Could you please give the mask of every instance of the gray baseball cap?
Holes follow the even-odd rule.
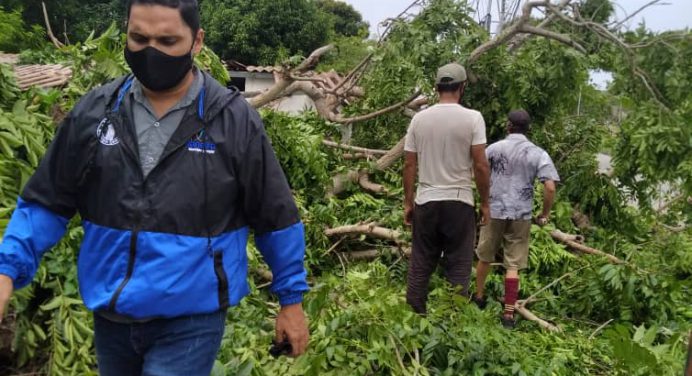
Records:
[[[466,72],[464,67],[456,63],[451,63],[439,68],[437,73],[436,80],[436,84],[451,84],[460,83],[466,81],[467,77]]]

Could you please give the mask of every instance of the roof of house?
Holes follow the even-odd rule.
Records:
[[[18,87],[22,90],[26,90],[31,87],[36,86],[44,88],[58,87],[66,84],[72,78],[72,70],[68,67],[62,65],[56,64],[38,65],[40,64],[23,65],[19,65],[19,55],[0,52],[0,63],[12,65],[14,70]]]
[[[11,54],[0,52],[0,64],[5,64],[16,65],[19,61],[19,55],[17,54]]]
[[[44,88],[59,87],[68,83],[72,76],[72,72],[71,68],[56,64],[51,64],[49,65],[16,65],[14,68],[18,86],[22,90],[26,90],[31,87],[36,86]]]

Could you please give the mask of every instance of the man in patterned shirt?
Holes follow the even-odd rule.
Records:
[[[544,184],[543,212],[536,218],[536,223],[542,226],[547,224],[555,194],[555,182],[559,181],[559,176],[549,154],[528,140],[525,134],[529,131],[530,117],[525,110],[516,110],[508,114],[508,137],[488,147],[486,154],[490,164],[491,173],[490,184],[490,224],[482,228],[477,253],[479,260],[476,271],[477,292],[472,299],[481,308],[485,307],[484,287],[486,278],[501,246],[504,248],[505,286],[505,308],[501,320],[504,327],[514,328],[514,310],[518,295],[519,279],[518,271],[527,267],[534,187],[536,178]]]

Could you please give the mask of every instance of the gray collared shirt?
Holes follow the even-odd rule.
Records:
[[[491,218],[496,219],[524,220],[531,219],[534,191],[534,182],[537,178],[542,182],[548,180],[559,181],[559,175],[549,155],[542,149],[531,142],[523,134],[510,134],[507,138],[489,146],[486,151],[491,170],[490,203]]]
[[[141,83],[135,79],[130,90],[133,116],[137,135],[140,163],[145,178],[157,164],[165,147],[180,124],[188,108],[192,105],[199,94],[204,83],[204,76],[195,68],[193,82],[184,97],[161,117],[158,119],[149,101],[143,92]]]

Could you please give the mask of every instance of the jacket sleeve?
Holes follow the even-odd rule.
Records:
[[[308,290],[306,269],[304,265],[305,243],[304,227],[300,220],[296,205],[284,174],[279,164],[257,113],[252,109],[248,117],[252,131],[237,170],[242,193],[242,197],[245,216],[255,233],[255,241],[260,251],[273,273],[273,282],[271,291],[278,295],[281,305],[288,305],[302,302],[303,293]]]
[[[70,218],[76,213],[76,190],[77,150],[73,150],[72,119],[69,115],[59,127],[55,137],[34,174],[23,189],[0,244],[0,273],[9,276],[17,289],[28,285],[33,278],[43,254],[60,240],[65,232]]]

